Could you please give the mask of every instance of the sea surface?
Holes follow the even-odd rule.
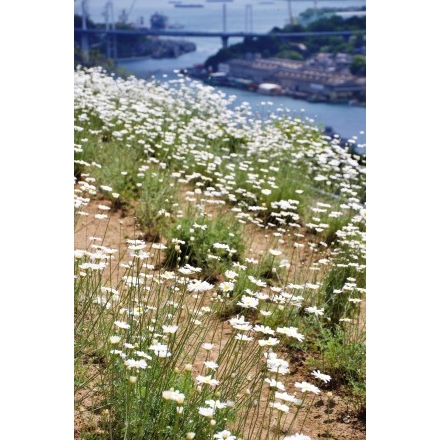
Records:
[[[201,8],[176,8],[173,2],[166,0],[110,0],[113,5],[113,17],[116,22],[124,9],[128,16],[128,22],[138,24],[143,20],[144,26],[150,26],[150,16],[156,12],[167,15],[170,25],[182,26],[182,30],[239,31],[268,32],[277,26],[281,28],[289,23],[290,10],[294,17],[309,8],[313,8],[316,2],[317,7],[357,7],[366,6],[366,0],[290,0],[275,0],[271,1],[249,0],[218,1],[200,0],[181,0],[182,3],[201,4]],[[366,153],[366,108],[342,104],[314,103],[283,96],[262,96],[257,93],[222,87],[224,93],[235,96],[237,105],[244,101],[248,102],[253,110],[263,117],[268,115],[280,107],[294,115],[304,116],[314,120],[317,125],[329,126],[342,137],[354,140],[357,146],[356,150],[360,153]],[[222,47],[221,37],[186,37],[187,40],[195,43],[198,50],[173,59],[152,59],[118,60],[117,64],[137,77],[148,78],[152,76],[162,81],[175,78],[176,71],[202,63]],[[109,0],[87,0],[87,9],[89,18],[96,23],[105,23],[104,13],[105,7]],[[81,15],[81,2],[75,2],[75,13]],[[229,38],[228,45],[242,42],[241,38]]]

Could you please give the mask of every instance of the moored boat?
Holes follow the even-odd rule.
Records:
[[[257,92],[258,93],[266,95],[278,95],[282,94],[282,88],[280,85],[272,83],[262,83],[258,85]]]
[[[202,8],[205,6],[202,4],[191,4],[179,3],[175,3],[175,5],[174,6],[178,8]]]

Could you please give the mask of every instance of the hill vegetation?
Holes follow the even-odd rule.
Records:
[[[366,251],[366,157],[355,155],[340,146],[338,138],[329,138],[307,118],[295,118],[278,110],[264,121],[254,116],[248,104],[237,105],[216,89],[183,77],[164,83],[109,75],[104,69],[79,67],[75,70],[74,107],[74,217],[75,221],[74,292],[75,439],[145,439],[314,440],[321,437],[354,440],[365,440],[366,384],[365,355]]]
[[[264,58],[274,57],[297,60],[304,60],[320,52],[337,53],[345,53],[354,55],[353,63],[350,67],[351,73],[355,75],[365,76],[366,70],[365,45],[366,18],[355,16],[348,18],[343,18],[337,15],[333,15],[329,17],[325,16],[306,25],[296,24],[290,24],[282,28],[275,27],[269,32],[274,33],[325,32],[348,31],[355,31],[354,35],[348,38],[343,36],[307,37],[295,39],[281,39],[276,37],[270,38],[245,38],[243,43],[239,43],[220,49],[217,53],[206,60],[205,67],[217,70],[218,64],[234,58],[244,58],[252,54],[258,53]]]

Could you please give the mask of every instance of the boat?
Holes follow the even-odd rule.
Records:
[[[170,24],[168,25],[168,29],[183,29],[185,26],[179,23],[173,23],[175,24]]]
[[[261,94],[268,95],[278,95],[282,94],[282,88],[280,85],[272,83],[260,83],[256,91]]]
[[[206,80],[206,83],[213,86],[231,86],[231,84],[228,76],[226,72],[216,72],[209,74],[209,75]]]
[[[150,17],[150,21],[151,29],[157,30],[166,29],[168,26],[168,18],[166,15],[156,12]]]
[[[179,8],[202,8],[205,6],[202,4],[190,4],[180,3],[176,3],[175,2],[174,7]]]

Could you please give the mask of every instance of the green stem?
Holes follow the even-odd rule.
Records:
[[[311,409],[311,408],[316,396],[314,395],[312,399],[312,401],[308,407],[307,411],[302,423],[299,433],[301,434],[302,432],[303,427],[306,420],[308,416]],[[303,398],[304,401],[308,393],[306,392]]]

